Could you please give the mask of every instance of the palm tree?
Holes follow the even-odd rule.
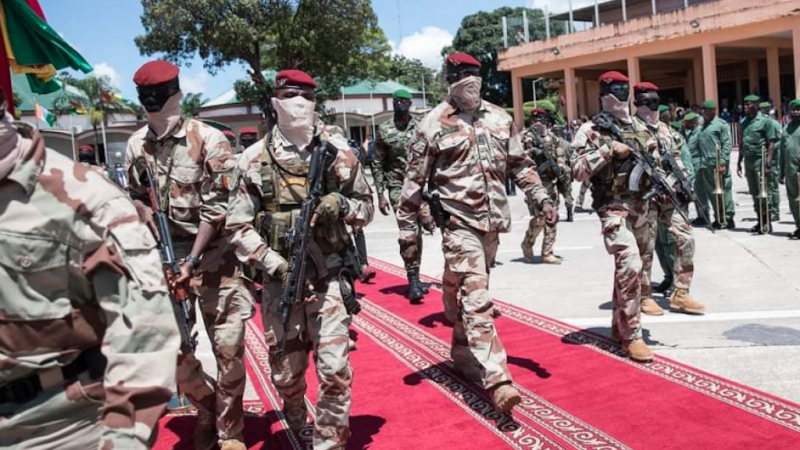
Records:
[[[185,117],[195,117],[198,115],[199,111],[208,100],[202,98],[202,94],[196,93],[188,93],[183,99],[181,105],[182,112]]]
[[[98,135],[97,130],[99,124],[107,125],[109,117],[119,114],[136,114],[135,108],[121,97],[116,89],[112,87],[109,76],[88,76],[82,79],[76,79],[68,75],[62,74],[62,81],[75,87],[83,91],[87,97],[87,102],[83,105],[94,131],[95,148],[99,149]]]

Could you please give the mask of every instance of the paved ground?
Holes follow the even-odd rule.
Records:
[[[706,304],[709,313],[702,317],[668,313],[661,317],[644,317],[645,337],[659,354],[800,403],[800,278],[798,269],[800,241],[788,241],[786,234],[794,230],[783,185],[781,222],[777,224],[775,235],[755,236],[746,231],[754,224],[755,217],[745,181],[734,176],[737,230],[713,233],[703,229],[695,229],[696,245],[694,297]],[[498,265],[492,274],[490,290],[493,296],[536,312],[609,335],[612,286],[612,258],[605,252],[596,215],[579,214],[574,223],[560,222],[555,254],[564,258],[562,266],[523,263],[519,246],[527,225],[527,212],[521,194],[510,198],[513,221],[512,231],[502,236],[498,257]],[[366,230],[369,255],[400,265],[395,218],[382,216],[376,210],[376,219]],[[441,278],[443,265],[440,234],[426,236],[422,268],[424,274]],[[656,262],[652,279],[659,281],[664,277]],[[657,294],[656,300],[665,308],[669,301]],[[579,185],[573,186],[577,197]]]

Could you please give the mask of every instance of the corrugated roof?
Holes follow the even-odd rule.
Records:
[[[15,94],[23,100],[23,102],[19,109],[23,111],[34,111],[36,102],[47,109],[53,109],[55,100],[65,95],[64,89],[48,94],[41,95],[33,93],[25,76],[21,74],[12,74],[12,88]],[[74,99],[89,101],[85,93],[76,87],[67,85],[66,88],[66,95]]]
[[[343,89],[345,96],[354,95],[368,95],[371,93],[374,95],[390,95],[399,89],[406,89],[412,94],[422,94],[422,91],[408,87],[395,81],[383,81],[377,82],[365,80],[354,85]],[[230,90],[211,100],[202,106],[206,107],[220,106],[241,103],[234,89]],[[273,83],[277,72],[269,70],[262,72],[267,81]]]

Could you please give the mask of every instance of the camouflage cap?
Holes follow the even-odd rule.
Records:
[[[395,91],[394,91],[392,95],[393,100],[394,99],[409,99],[409,101],[412,97],[408,90],[404,89],[399,89]]]

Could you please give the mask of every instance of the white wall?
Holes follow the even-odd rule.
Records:
[[[69,130],[71,126],[75,128],[75,133],[79,133],[83,131],[92,130],[92,126],[87,115],[60,115],[52,128],[46,122],[37,120],[35,116],[24,115],[21,120],[41,130],[51,129],[58,130]],[[108,123],[108,127],[136,124],[136,115],[120,114],[109,118]]]

